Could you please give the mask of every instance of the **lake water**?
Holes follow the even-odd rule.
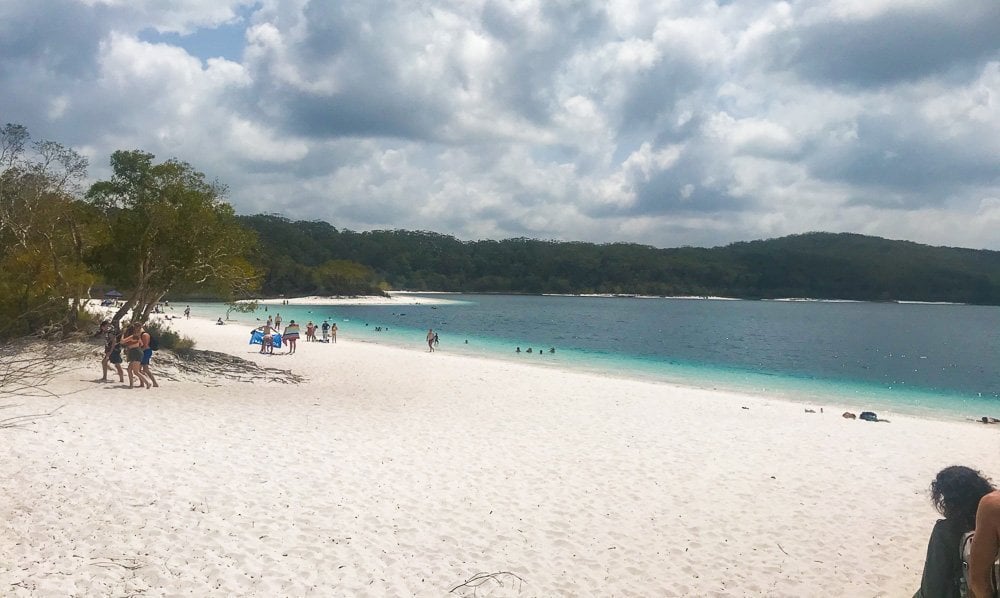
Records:
[[[612,297],[468,295],[432,295],[448,304],[337,306],[268,306],[253,314],[232,314],[248,325],[279,312],[285,321],[336,321],[344,337],[426,350],[424,339],[428,327],[440,333],[440,350],[639,378],[648,378],[765,394],[820,404],[829,401],[875,410],[884,409],[936,416],[1000,416],[1000,308],[982,306],[802,301],[745,301]],[[220,305],[192,304],[193,313],[214,319],[225,312]]]

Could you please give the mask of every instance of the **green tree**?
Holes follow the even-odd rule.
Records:
[[[80,183],[86,175],[87,160],[71,149],[51,141],[31,142],[27,129],[19,125],[8,124],[0,130],[0,270],[5,274],[0,279],[0,338],[40,332],[65,332],[76,328],[78,316],[95,278],[84,261],[85,255],[95,240],[96,220],[87,206],[76,200]]]
[[[233,299],[226,303],[227,309],[226,316],[226,320],[230,319],[229,317],[232,312],[243,313],[253,313],[258,309],[259,301],[257,300],[237,300]]]
[[[224,185],[206,181],[205,176],[186,163],[173,159],[156,164],[152,154],[136,150],[115,152],[111,157],[112,178],[93,184],[87,194],[87,200],[105,214],[108,230],[107,243],[98,248],[96,264],[109,282],[126,291],[126,301],[114,318],[117,323],[130,308],[134,319],[145,320],[154,305],[169,292],[209,291],[226,300],[249,295],[259,286],[259,277],[246,258],[254,244],[254,235],[240,226],[230,205],[222,200],[226,192]]]
[[[314,281],[319,293],[327,295],[378,295],[382,293],[379,287],[379,280],[371,268],[349,260],[330,260],[312,270]]]

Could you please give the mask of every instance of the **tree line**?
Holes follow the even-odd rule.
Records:
[[[111,176],[84,189],[88,160],[72,149],[52,141],[33,141],[24,126],[9,124],[0,129],[0,321],[0,340],[31,334],[64,334],[78,328],[85,299],[114,287],[125,295],[114,319],[145,320],[155,305],[163,299],[200,298],[231,302],[258,296],[373,295],[392,289],[506,293],[594,293],[678,296],[722,296],[753,299],[795,297],[880,301],[911,300],[1000,305],[1000,252],[941,247],[853,234],[811,233],[713,248],[686,247],[666,249],[631,243],[600,244],[526,239],[465,241],[430,231],[380,230],[357,232],[316,221],[295,221],[276,215],[237,216],[225,199],[227,188],[174,157],[158,163],[152,154],[139,150],[117,151],[110,156]]]
[[[462,241],[450,236],[427,231],[379,230],[362,232],[339,230],[325,221],[293,221],[277,215],[239,216],[241,224],[258,232],[261,242],[256,260],[263,273],[262,290],[267,295],[325,294],[337,287],[332,277],[317,276],[317,271],[336,270],[338,264],[353,264],[357,294],[385,289],[507,293],[579,293],[640,294],[668,296],[721,296],[752,299],[799,297],[875,301],[910,300],[1000,305],[1000,252],[931,246],[855,234],[809,233],[762,241],[742,242],[714,248],[686,247],[667,249],[629,243],[600,244],[521,239]],[[331,281],[326,287],[318,280]]]
[[[114,319],[115,325],[131,311],[131,319],[144,321],[154,306],[168,295],[207,291],[222,299],[257,292],[260,276],[248,259],[254,235],[240,225],[231,206],[223,200],[226,187],[208,180],[190,165],[173,158],[156,164],[153,155],[142,151],[116,151],[111,157],[112,176],[83,189],[89,161],[74,150],[53,141],[32,141],[26,127],[9,123],[0,130],[0,272],[0,339],[36,334],[59,336],[75,331],[86,316],[82,303],[99,287],[116,287],[125,295]]]

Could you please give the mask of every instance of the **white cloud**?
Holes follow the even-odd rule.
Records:
[[[709,244],[814,230],[855,231],[936,243],[997,248],[1000,157],[1000,41],[989,37],[995,0],[886,0],[833,2],[625,0],[578,2],[437,0],[425,4],[280,0],[210,2],[198,0],[44,0],[0,8],[0,118],[27,125],[36,136],[73,143],[91,157],[93,176],[102,176],[111,150],[138,148],[187,161],[232,187],[231,199],[242,212],[280,211],[294,218],[324,218],[341,227],[430,229],[464,238],[519,236],[603,241],[628,240],[660,245]],[[183,47],[198,33],[234,23],[246,26],[243,58],[201,60]],[[181,33],[175,45],[140,41],[140,31]],[[59,14],[79,24],[69,38],[54,20]],[[942,23],[940,37],[918,45],[911,34],[936,35],[935,22]],[[829,53],[831,39],[845,45],[842,53]],[[882,43],[890,52],[867,54]]]

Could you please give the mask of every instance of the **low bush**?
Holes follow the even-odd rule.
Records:
[[[184,337],[159,322],[150,322],[145,327],[146,331],[158,340],[160,350],[168,349],[176,353],[181,354],[189,353],[194,349],[195,341],[188,337]]]

